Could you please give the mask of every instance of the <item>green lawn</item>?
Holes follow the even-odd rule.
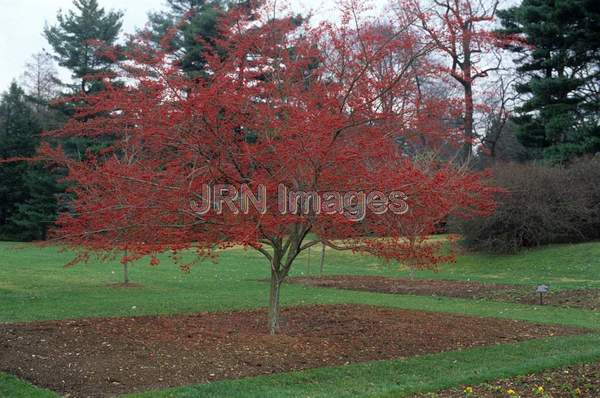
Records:
[[[476,384],[484,381],[566,365],[578,362],[600,358],[600,334],[566,338],[553,338],[508,345],[500,345],[410,358],[403,360],[379,361],[333,368],[325,368],[238,380],[225,381],[127,396],[131,398],[202,397],[230,397],[251,398],[274,397],[324,397],[402,397],[412,393],[434,391],[462,384]]]
[[[131,280],[143,286],[130,289],[108,287],[121,280],[121,269],[117,262],[101,263],[94,261],[68,269],[62,267],[73,255],[56,249],[0,242],[0,322],[9,322],[86,317],[178,313],[263,307],[267,301],[267,284],[256,281],[268,277],[268,265],[262,256],[252,251],[233,249],[223,252],[217,263],[206,261],[195,266],[190,273],[183,273],[165,256],[159,266],[151,267],[146,260],[132,264]],[[398,396],[413,391],[432,390],[453,385],[478,381],[600,357],[600,336],[591,335],[574,338],[561,338],[433,355],[401,361],[387,361],[225,382],[166,391],[155,396],[283,396],[356,396],[359,390],[366,396]],[[529,251],[513,256],[463,255],[455,263],[443,266],[438,272],[426,271],[415,273],[417,278],[449,279],[522,284],[550,283],[553,289],[600,287],[600,243],[564,245]],[[404,308],[564,324],[600,329],[600,313],[583,310],[530,306],[497,302],[368,293],[287,285],[283,292],[284,305],[319,303],[363,303]],[[395,264],[382,264],[378,259],[342,252],[327,251],[325,274],[358,274],[406,276],[408,272]],[[0,381],[0,396],[25,396],[45,396],[11,377],[1,376]],[[292,275],[318,274],[319,250],[313,250],[309,262],[306,255],[298,260]],[[430,377],[441,372],[445,377]]]

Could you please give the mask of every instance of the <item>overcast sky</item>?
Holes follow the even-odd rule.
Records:
[[[13,79],[19,80],[23,72],[24,65],[31,55],[45,48],[51,50],[42,33],[45,22],[51,25],[56,22],[56,14],[59,9],[66,10],[72,8],[72,0],[0,0],[0,91],[4,91]],[[100,5],[108,9],[112,8],[124,11],[124,32],[133,32],[135,27],[140,27],[145,24],[147,12],[153,10],[159,10],[164,8],[165,0],[99,0]],[[314,9],[324,12],[324,4],[334,4],[332,0],[292,0],[293,9],[301,12],[310,9]]]

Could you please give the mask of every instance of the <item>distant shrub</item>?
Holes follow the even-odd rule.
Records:
[[[572,243],[600,239],[600,156],[592,159],[582,159],[566,167],[553,167],[534,164],[522,164],[508,163],[496,165],[493,169],[493,183],[508,192],[497,195],[497,210],[492,216],[465,221],[450,220],[450,229],[462,235],[464,246],[471,249],[502,253],[516,252],[522,248],[555,243]]]

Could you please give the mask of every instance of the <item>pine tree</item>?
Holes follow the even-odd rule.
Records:
[[[15,240],[45,240],[48,228],[57,217],[58,205],[58,197],[64,192],[64,188],[57,182],[58,176],[35,163],[26,161],[15,161],[0,164],[0,238]],[[47,115],[35,113],[37,102],[33,102],[16,83],[12,83],[8,91],[2,95],[0,103],[0,159],[28,158],[33,156],[40,141],[40,136],[43,126],[40,116]]]
[[[37,163],[28,161],[13,161],[0,163],[0,238],[15,240],[36,240],[45,239],[49,227],[57,217],[59,196],[64,195],[64,187],[58,183],[59,176],[56,171],[49,171]],[[44,106],[40,112],[40,106],[46,103],[46,99],[27,94],[14,82],[0,100],[0,159],[29,158],[35,154],[40,141],[41,130],[61,124],[60,117],[55,110]]]
[[[534,153],[553,162],[564,162],[577,156],[600,151],[600,3],[596,0],[523,0],[521,5],[499,12],[503,27],[501,33],[518,37],[524,41],[523,45],[516,45],[509,48],[520,56],[515,60],[519,66],[517,70],[522,80],[517,86],[518,92],[526,96],[526,100],[518,109],[514,121],[518,124],[518,139]]]
[[[13,81],[8,91],[3,94],[0,101],[0,159],[4,160],[13,158],[30,157],[35,153],[41,127],[31,107],[26,100],[24,91]],[[0,163],[0,237],[4,239],[14,239],[19,233],[18,227],[11,221],[18,209],[18,204],[23,203],[28,199],[28,191],[24,177],[28,169],[28,164],[24,162],[11,162],[9,163]]]
[[[225,9],[224,3],[219,0],[167,0],[169,8],[167,11],[151,13],[149,15],[150,29],[154,38],[158,43],[172,28],[177,30],[171,41],[170,45],[176,50],[182,70],[192,76],[201,75],[204,70],[206,63],[205,53],[212,50],[219,33],[217,28],[219,18]]]
[[[20,240],[46,240],[48,229],[55,222],[59,209],[59,198],[65,195],[63,186],[57,182],[57,175],[38,164],[33,164],[28,167],[26,172],[23,176],[23,181],[27,196],[26,200],[17,204],[15,214],[10,218],[10,222],[17,230],[15,237]]]
[[[72,73],[73,79],[79,82],[73,87],[73,91],[81,91],[85,93],[90,93],[102,90],[102,79],[94,77],[100,75],[104,78],[111,75],[113,67],[117,61],[113,51],[101,51],[101,49],[115,47],[121,30],[123,13],[119,11],[107,11],[99,5],[98,0],[73,0],[75,9],[66,13],[58,12],[56,25],[44,29],[45,36],[55,53],[55,57],[61,66],[68,68]],[[72,156],[80,158],[89,150],[99,150],[109,144],[109,139],[98,140],[77,138],[61,141],[62,148]],[[78,104],[63,101],[57,108],[66,116],[72,116],[74,109]]]
[[[93,75],[109,71],[114,62],[114,58],[98,51],[98,42],[111,47],[118,39],[122,24],[123,12],[107,11],[99,6],[97,0],[74,0],[73,3],[76,9],[65,14],[59,11],[57,15],[57,26],[46,26],[44,30],[45,37],[55,52],[60,65],[71,70],[73,78],[79,81],[81,90],[85,92],[97,89],[100,84],[97,80],[85,78]]]
[[[14,202],[13,211],[8,220],[9,226],[12,231],[11,239],[24,240],[36,240],[45,239],[49,227],[56,218],[58,211],[58,198],[65,195],[63,186],[57,182],[60,177],[58,170],[49,170],[36,163],[30,162],[20,162],[20,186],[24,195],[20,200]],[[33,55],[27,63],[21,80],[26,93],[23,102],[27,104],[33,112],[28,114],[28,118],[38,125],[32,132],[28,143],[37,146],[39,139],[39,130],[49,131],[62,127],[66,118],[65,113],[57,106],[52,103],[60,94],[60,83],[54,61],[49,53],[43,51]]]

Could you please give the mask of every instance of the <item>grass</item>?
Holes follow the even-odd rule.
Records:
[[[476,384],[487,380],[507,377],[549,368],[564,366],[600,358],[600,334],[570,337],[552,338],[464,350],[391,361],[377,361],[331,368],[324,368],[237,380],[230,380],[201,385],[128,395],[129,398],[160,398],[173,397],[182,398],[201,397],[205,398],[218,397],[256,398],[267,397],[340,397],[402,397],[412,393],[434,391],[461,384]]]
[[[600,242],[573,245],[567,244],[527,250],[515,255],[469,254],[458,256],[455,263],[443,265],[439,271],[419,271],[414,274],[416,278],[427,279],[468,280],[486,283],[497,283],[535,285],[542,283],[550,284],[553,289],[600,288]],[[396,264],[385,265],[375,258],[352,255],[331,251],[335,259],[326,270],[326,274],[362,274],[407,277],[409,272]],[[313,262],[318,261],[315,253]],[[300,272],[307,268],[302,265]],[[315,265],[313,272],[317,271]]]
[[[106,263],[94,261],[68,269],[61,267],[72,258],[72,254],[52,248],[42,248],[0,242],[0,322],[11,322],[88,317],[199,312],[261,307],[266,305],[268,286],[256,280],[268,277],[268,265],[262,256],[256,252],[234,249],[223,252],[218,263],[207,261],[195,266],[189,274],[183,273],[164,255],[160,266],[153,267],[141,260],[131,266],[131,280],[143,286],[129,289],[108,287],[121,281],[121,268],[117,261]],[[600,244],[569,245],[529,251],[515,256],[460,256],[456,263],[443,266],[439,272],[423,271],[415,273],[417,278],[453,279],[506,283],[550,283],[553,289],[600,287]],[[343,252],[329,251],[326,258],[325,274],[357,274],[405,276],[406,272],[396,265],[383,265],[373,257],[353,255]],[[325,302],[334,302],[373,297],[373,294],[340,291],[289,285],[285,287],[283,298],[286,305]],[[459,311],[472,305],[471,301],[444,299],[430,305],[432,299],[427,297],[383,298],[388,295],[381,295],[379,303],[405,301],[410,309],[424,304],[436,311],[439,305]],[[301,256],[291,275],[318,274],[318,253],[313,251],[309,270],[307,255]],[[504,310],[522,312],[522,306],[490,303],[493,312],[499,314]]]
[[[288,397],[334,397],[338,398],[371,397],[400,398],[418,392],[428,392],[465,384],[476,384],[487,381],[600,359],[600,334],[589,334],[580,336],[556,337],[511,344],[503,344],[388,361],[376,361],[337,367],[315,369],[235,380],[228,380],[205,384],[127,395],[123,398],[156,398],[235,397],[239,398]],[[31,398],[57,397],[54,393],[34,387],[11,376],[0,374],[0,397]]]
[[[58,395],[50,391],[33,386],[11,375],[0,373],[0,397],[13,398],[58,398]]]
[[[69,269],[61,267],[72,258],[72,254],[52,249],[4,242],[0,247],[0,322],[14,322],[85,317],[188,313],[262,307],[266,306],[268,285],[257,280],[268,277],[268,264],[257,252],[234,249],[223,252],[218,263],[207,261],[195,266],[189,274],[184,273],[164,255],[160,266],[152,267],[145,260],[131,265],[131,281],[142,286],[128,289],[109,287],[122,279],[121,268],[117,262],[103,263],[94,260]],[[411,391],[429,391],[458,384],[476,382],[600,357],[600,336],[565,337],[503,346],[488,347],[403,360],[378,362],[240,380],[227,381],[154,393],[147,396],[275,396],[345,397],[365,391],[366,396],[401,395]],[[462,255],[455,263],[442,266],[438,272],[422,271],[415,273],[416,278],[470,280],[492,283],[538,284],[549,283],[553,289],[569,289],[600,286],[600,243],[563,245],[528,251],[512,256]],[[584,310],[533,306],[487,301],[381,294],[309,287],[298,285],[285,285],[282,295],[284,305],[323,303],[362,303],[385,306],[568,325],[600,329],[600,313]],[[383,264],[371,257],[327,251],[325,274],[356,274],[395,276],[407,276],[408,272],[395,264]],[[0,375],[0,396],[54,396],[5,375]],[[301,256],[293,270],[292,275],[318,274],[319,250],[313,250],[310,256]]]

